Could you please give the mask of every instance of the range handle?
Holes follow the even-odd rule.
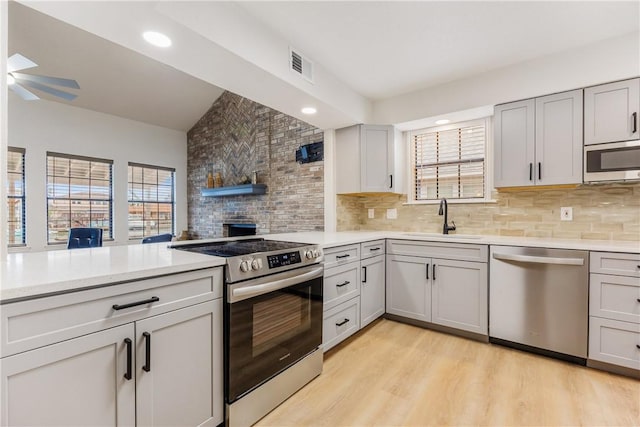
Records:
[[[323,273],[323,267],[319,267],[305,273],[288,278],[257,285],[234,289],[231,292],[232,302],[268,293],[277,290],[285,288],[311,280],[315,278],[322,277]]]
[[[493,258],[497,260],[512,261],[531,263],[546,264],[567,265],[584,266],[584,259],[580,258],[572,258],[552,257],[521,255],[513,254],[493,253]]]

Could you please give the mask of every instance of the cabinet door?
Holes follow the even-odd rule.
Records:
[[[567,92],[536,98],[536,114],[535,153],[536,159],[534,179],[537,185],[578,184],[582,182],[582,163],[583,151],[582,134],[583,94],[581,89]]]
[[[488,333],[488,320],[487,263],[482,263],[437,259],[433,259],[432,276],[432,322],[441,325],[485,335]]]
[[[362,125],[360,129],[361,159],[361,192],[392,192],[394,187],[393,167],[394,163],[393,141],[394,135],[392,126]]]
[[[395,255],[388,255],[386,269],[386,312],[392,314],[418,320],[431,322],[431,294],[429,274],[430,270],[430,259],[424,258]]]
[[[496,106],[494,113],[494,181],[495,187],[526,186],[534,185],[535,129],[535,99],[520,101]]]
[[[616,82],[584,89],[584,144],[588,145],[608,142],[632,140],[640,139],[640,126],[638,114],[640,114],[640,78]]]
[[[377,256],[362,261],[361,264],[362,269],[361,274],[361,319],[360,324],[361,328],[372,322],[374,320],[384,314],[385,310],[385,256]]]
[[[128,359],[133,363],[134,345],[127,346],[125,339],[134,339],[134,327],[132,323],[14,355],[0,360],[1,383],[1,426],[135,426],[135,377],[125,378]]]
[[[215,426],[223,421],[222,412],[223,401],[222,386],[222,300],[218,299],[145,319],[136,323],[137,426]]]

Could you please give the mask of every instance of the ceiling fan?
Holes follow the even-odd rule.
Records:
[[[77,97],[77,95],[51,87],[51,85],[75,89],[81,89],[75,80],[48,76],[34,75],[15,72],[38,66],[35,63],[17,52],[7,59],[7,70],[8,74],[7,78],[8,88],[20,96],[23,100],[36,100],[40,98],[32,92],[24,87],[25,86],[71,101]]]

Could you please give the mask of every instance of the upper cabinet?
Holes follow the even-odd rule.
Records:
[[[494,184],[495,188],[542,185],[577,184],[582,183],[582,120],[583,98],[582,89],[495,106],[494,154],[495,166]]]
[[[404,156],[401,142],[393,126],[377,125],[357,125],[336,130],[336,190],[337,194],[379,192],[404,193],[404,178],[405,172],[402,167]]]
[[[633,79],[590,87],[584,90],[584,144],[587,145],[619,141],[636,140],[640,139],[639,123],[640,105],[640,78]]]

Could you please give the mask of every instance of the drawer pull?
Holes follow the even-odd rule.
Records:
[[[336,284],[336,287],[341,288],[339,287],[343,287],[351,283],[348,281],[344,281],[344,282],[340,284]]]
[[[142,369],[147,372],[150,372],[151,368],[151,354],[150,356],[151,348],[151,342],[150,333],[146,332],[142,334],[145,339],[145,365],[143,365]]]
[[[124,342],[125,342],[127,349],[127,360],[126,365],[127,369],[124,375],[125,380],[131,380],[132,378],[132,340],[129,338],[125,338]]]
[[[639,350],[640,348],[640,344],[636,344],[636,346]]]
[[[370,251],[377,251],[382,249],[380,247],[376,247],[374,248],[370,248]]]
[[[338,255],[334,258],[338,259],[342,259],[350,257],[350,254],[346,254],[344,255]]]
[[[637,302],[640,303],[640,298],[639,299],[638,297]]]
[[[147,304],[159,301],[159,297],[154,296],[148,299],[136,302],[121,305],[115,304],[111,307],[115,310],[120,310],[133,307],[135,306]]]
[[[346,318],[341,322],[336,323],[336,326],[342,326],[349,322],[349,319],[346,319]]]

